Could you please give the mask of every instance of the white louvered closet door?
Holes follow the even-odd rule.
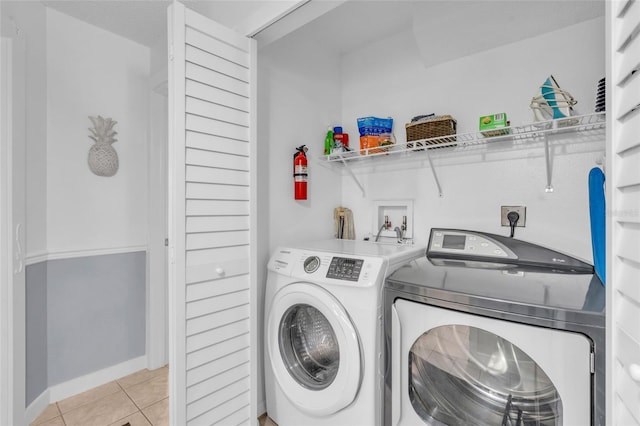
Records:
[[[621,1],[608,4],[608,21],[610,28],[609,86],[612,99],[608,103],[608,127],[609,139],[608,156],[610,170],[607,174],[608,203],[608,230],[610,234],[608,285],[608,368],[608,425],[625,426],[640,425],[640,71],[640,0]]]
[[[255,393],[256,367],[252,361],[255,344],[255,244],[252,240],[255,220],[255,161],[251,155],[255,141],[255,42],[174,2],[169,12],[170,125],[169,160],[170,270],[170,403],[172,425],[223,425],[256,424]]]

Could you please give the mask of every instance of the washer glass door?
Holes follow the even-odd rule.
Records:
[[[304,413],[316,416],[327,416],[337,412],[348,406],[356,399],[362,379],[363,371],[360,342],[356,329],[344,307],[334,296],[323,288],[312,283],[299,282],[286,285],[275,294],[267,318],[266,340],[273,375],[280,388],[293,405]]]
[[[293,378],[306,388],[313,390],[321,390],[326,388],[335,380],[340,364],[340,350],[336,335],[328,319],[316,308],[307,304],[296,304],[288,309],[280,321],[279,340],[280,353]]]

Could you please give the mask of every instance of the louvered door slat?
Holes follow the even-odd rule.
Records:
[[[233,307],[248,303],[248,291],[244,290],[221,295],[188,303],[186,309],[186,315],[188,319],[227,309]],[[212,329],[216,326],[213,323],[210,331],[218,333],[219,329]],[[189,347],[189,342],[187,342],[187,347]]]
[[[252,174],[255,163],[251,156],[255,145],[254,93],[255,74],[251,66],[255,61],[256,43],[174,2],[170,19],[172,59],[170,70],[172,144],[171,149],[171,241],[175,259],[171,272],[172,281],[173,333],[176,342],[172,362],[173,373],[171,407],[172,425],[204,425],[250,423],[256,368],[250,361],[256,337],[252,331],[255,308],[256,256],[252,257],[255,225],[255,179]]]
[[[248,416],[249,396],[248,392],[241,393],[243,394],[233,396],[223,403],[198,417],[189,420],[189,425],[200,426],[208,426],[214,424],[221,424],[226,425],[229,417],[230,418],[236,415],[239,410],[244,410],[242,414]]]
[[[187,27],[185,38],[187,44],[198,48],[202,50],[223,58],[229,62],[243,66],[247,69],[249,63],[247,58],[246,51],[239,50],[235,47],[222,41],[216,36],[209,36],[204,33],[209,29],[195,29],[192,27]]]
[[[186,180],[189,182],[194,182],[213,183],[233,185],[249,185],[250,179],[249,173],[245,171],[224,169],[212,168],[197,166],[191,166],[187,165],[186,170]]]
[[[227,123],[213,118],[209,118],[188,114],[186,118],[186,125],[187,130],[218,136],[237,141],[246,142],[249,138],[249,132],[247,128]]]
[[[635,114],[626,120],[624,127],[621,128],[619,134],[619,143],[616,150],[616,153],[620,154],[626,151],[640,146],[640,114]]]
[[[220,73],[230,76],[241,81],[248,82],[250,77],[249,70],[244,66],[230,61],[217,55],[213,55],[208,51],[188,45],[186,47],[186,60],[191,63],[210,69],[213,69]]]
[[[186,189],[186,197],[192,199],[216,199],[239,200],[249,200],[250,196],[250,192],[248,186],[237,186],[213,184],[197,183],[188,183]]]
[[[246,256],[248,256],[250,251],[248,247],[240,246],[233,246],[235,247],[203,249],[194,251],[187,251],[186,258],[187,274],[192,266],[203,265],[209,265],[216,270],[220,269],[224,271],[219,277],[229,274],[231,275],[230,268],[234,267],[238,268],[237,263],[246,262]],[[212,263],[212,259],[217,262]]]
[[[616,288],[618,292],[625,294],[625,296],[635,301],[636,304],[640,305],[640,285],[638,285],[638,272],[640,269],[640,265],[634,262],[627,260],[622,260],[616,263],[616,274],[619,279],[616,284]],[[640,357],[640,352],[637,353]]]
[[[640,79],[636,78],[632,76],[632,78],[628,79],[628,82],[625,86],[625,90],[619,92],[618,109],[619,113],[618,116],[621,117],[627,114],[638,106],[640,100],[637,93],[640,93]]]
[[[215,344],[190,353],[187,359],[187,369],[191,369],[202,365],[230,354],[244,349],[248,349],[250,345],[249,334],[244,335],[240,335],[223,342],[225,344]]]
[[[236,232],[225,232],[223,233],[219,232],[203,233],[187,235],[186,246],[188,250],[196,250],[206,248],[235,246],[248,244],[250,235],[248,231],[240,231]]]
[[[247,83],[245,82],[215,71],[197,64],[187,63],[186,70],[187,78],[207,85],[216,88],[244,97],[248,97],[249,93],[249,88]]]
[[[235,125],[247,127],[249,126],[249,121],[248,112],[242,111],[225,106],[195,98],[187,98],[186,103],[186,108],[187,112],[196,115],[205,116],[209,117],[214,116],[221,120]]]
[[[249,143],[241,144],[229,144],[227,139],[217,136],[194,132],[187,132],[186,139],[186,146],[190,148],[195,148],[199,149],[238,155],[249,156]]]
[[[250,315],[249,304],[239,305],[239,306],[212,313],[188,320],[186,326],[186,334],[189,336],[204,332],[210,329],[211,323],[224,325],[243,320],[244,319],[248,319]]]
[[[250,109],[250,102],[248,98],[214,87],[204,84],[201,82],[190,80],[186,80],[186,95],[193,98],[200,99],[210,102],[219,104],[242,111],[248,112]]]
[[[191,418],[199,416],[209,411],[210,407],[216,407],[229,399],[229,395],[238,395],[244,393],[249,383],[249,378],[244,378],[201,399],[189,405],[187,409],[187,414],[188,418]]]
[[[191,217],[187,219],[186,228],[186,232],[190,233],[201,232],[222,231],[245,230],[249,229],[249,220],[248,216],[225,216],[221,217],[218,216],[214,217]]]
[[[612,79],[611,110],[607,112],[610,139],[607,155],[610,159],[610,169],[607,175],[607,202],[609,241],[607,291],[609,323],[611,328],[607,330],[611,357],[606,358],[609,365],[607,381],[608,406],[614,408],[607,411],[610,424],[618,426],[640,426],[640,380],[634,380],[633,369],[640,368],[640,294],[638,279],[640,275],[640,211],[638,207],[640,199],[640,172],[637,167],[640,162],[640,72],[631,73],[640,66],[640,2],[633,1],[607,3],[609,26],[612,31],[609,62],[610,66],[608,80]]]
[[[223,372],[249,361],[249,350],[245,349],[227,355],[200,366],[187,371],[187,384],[197,383],[201,381],[203,377],[212,377]]]
[[[622,47],[626,48],[630,45],[630,40],[636,35],[640,24],[640,4],[636,1],[630,1],[623,17],[619,24],[618,43],[618,48]]]
[[[213,377],[208,378],[202,381],[192,385],[187,388],[187,398],[191,401],[195,401],[217,390],[245,377],[249,377],[250,371],[248,362],[225,371]]]
[[[226,277],[224,278],[219,278],[212,281],[208,281],[192,284],[188,284],[186,288],[186,298],[187,302],[193,302],[199,300],[218,296],[236,291],[240,289],[248,289],[248,284],[245,276]]]
[[[249,171],[249,159],[245,156],[231,155],[226,153],[206,151],[188,148],[186,151],[186,163],[190,165],[200,166],[214,168],[231,169],[243,171]]]

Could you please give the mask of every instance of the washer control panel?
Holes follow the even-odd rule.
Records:
[[[351,281],[358,281],[364,262],[362,259],[358,259],[341,257],[332,257],[326,276],[326,278],[330,278]]]

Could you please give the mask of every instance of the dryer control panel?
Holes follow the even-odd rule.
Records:
[[[431,232],[427,250],[427,257],[433,264],[446,264],[446,260],[456,260],[466,262],[475,262],[469,266],[478,267],[478,262],[501,264],[507,264],[522,269],[552,270],[558,272],[589,274],[593,274],[593,266],[581,260],[554,250],[531,243],[513,238],[484,232],[453,229],[443,229],[433,228]]]
[[[428,251],[431,256],[437,253],[448,254],[456,254],[472,256],[478,258],[506,258],[517,259],[517,256],[509,248],[495,240],[484,235],[467,231],[438,229],[433,229],[431,235]]]

